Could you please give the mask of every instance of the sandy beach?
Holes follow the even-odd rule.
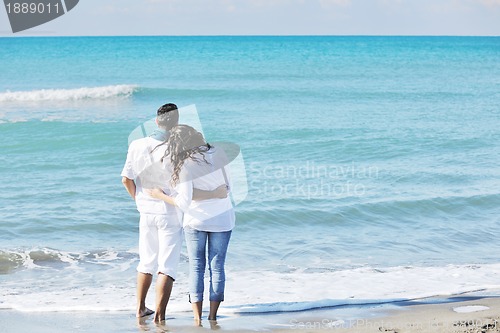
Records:
[[[312,332],[333,331],[350,333],[355,332],[366,333],[373,332],[404,333],[477,333],[500,332],[500,297],[466,295],[448,298],[439,298],[401,302],[393,304],[375,305],[362,309],[367,314],[363,317],[355,315],[360,308],[332,308],[298,312],[236,316],[222,316],[217,323],[205,321],[202,327],[193,327],[189,313],[170,315],[164,324],[155,324],[150,317],[139,320],[130,312],[72,312],[28,313],[11,310],[0,311],[0,322],[4,333],[35,332],[39,333],[76,332],[199,332],[213,330],[236,332],[272,331],[280,333],[293,331],[302,332]],[[350,319],[339,319],[339,313],[345,315]]]
[[[375,332],[402,333],[473,333],[500,332],[500,298],[495,297],[466,296],[462,297],[454,297],[446,299],[444,303],[429,304],[429,302],[410,301],[406,305],[401,302],[397,309],[389,310],[383,308],[373,311],[369,318],[356,318],[346,321],[315,317],[302,321],[294,321],[291,329],[307,332],[328,331],[336,331],[349,333],[354,332],[364,333]],[[289,330],[279,330],[284,332]]]
[[[383,318],[385,321],[372,320],[366,328],[360,325],[353,330],[357,332],[371,332],[375,331],[390,332],[420,332],[424,333],[439,332],[465,332],[469,333],[476,332],[500,332],[500,298],[477,298],[471,297],[470,300],[453,303],[439,304],[413,307],[408,311]]]

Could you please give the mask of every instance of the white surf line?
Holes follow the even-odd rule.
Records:
[[[459,313],[468,313],[482,311],[491,309],[489,307],[480,305],[472,305],[470,306],[465,306],[457,307],[453,308],[453,311]]]

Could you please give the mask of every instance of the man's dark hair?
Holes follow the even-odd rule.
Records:
[[[169,130],[174,126],[178,125],[179,117],[178,109],[176,105],[172,103],[167,103],[160,107],[157,111],[157,116],[158,126],[167,129],[165,130]]]

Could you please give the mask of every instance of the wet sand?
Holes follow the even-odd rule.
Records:
[[[205,332],[216,330],[227,332],[245,332],[270,331],[279,333],[288,332],[352,332],[367,333],[371,332],[404,333],[481,333],[500,332],[500,298],[492,296],[470,296],[404,301],[391,304],[385,304],[356,307],[340,307],[288,313],[274,313],[266,314],[221,316],[216,324],[205,320],[202,327],[195,327],[189,313],[180,313],[167,315],[167,321],[162,324],[155,324],[151,316],[138,320],[131,312],[38,312],[30,313],[13,310],[0,310],[0,321],[1,333],[21,333],[28,332],[43,333],[74,332]]]

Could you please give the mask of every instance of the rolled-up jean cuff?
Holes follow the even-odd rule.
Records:
[[[203,294],[199,293],[198,294],[194,293],[190,293],[189,296],[189,302],[192,303],[199,302],[203,301]]]
[[[208,299],[212,302],[220,302],[224,301],[224,294],[212,294],[214,295],[210,295],[210,299]]]

